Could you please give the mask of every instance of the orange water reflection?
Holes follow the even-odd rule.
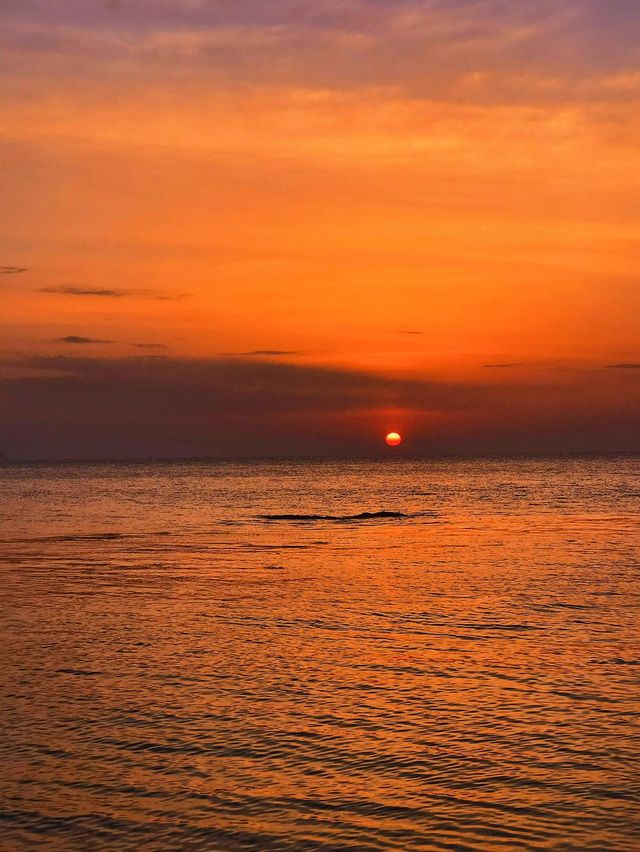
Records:
[[[545,848],[570,841],[572,848],[631,849],[637,827],[639,599],[637,583],[639,464],[633,459],[414,463],[14,468],[3,471],[4,643],[12,651],[3,661],[7,776],[2,783],[6,837],[19,848],[45,843],[57,847],[154,848]],[[258,516],[277,512],[345,516],[382,509],[401,511],[407,516],[354,521],[267,521]]]

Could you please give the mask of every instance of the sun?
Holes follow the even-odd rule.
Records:
[[[402,442],[402,438],[400,434],[396,432],[391,432],[386,435],[385,440],[388,446],[392,447],[396,447]]]

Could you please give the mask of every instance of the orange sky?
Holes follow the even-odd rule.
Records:
[[[634,449],[640,380],[637,202],[640,188],[640,80],[632,4],[573,3],[375,2],[184,3],[63,2],[54,10],[43,2],[0,5],[5,20],[1,147],[6,164],[0,263],[27,270],[0,276],[3,399],[14,412],[0,441],[10,454],[68,454],[67,440],[40,439],[59,383],[86,376],[76,361],[118,362],[121,383],[137,373],[125,365],[153,354],[159,382],[172,365],[268,362],[280,390],[294,364],[315,388],[318,372],[398,383],[362,405],[344,398],[324,430],[316,424],[318,452],[370,449],[373,435],[404,424],[416,434],[416,448],[454,449],[552,448],[555,422],[561,449]],[[261,454],[259,435],[267,430],[266,452],[282,452],[306,421],[308,406],[284,413],[265,392],[263,415],[237,400],[232,432],[245,438],[210,444],[188,418],[180,427],[196,450]],[[123,423],[117,448],[93,435],[85,453],[141,454],[152,424],[132,442]],[[69,398],[54,409],[61,433],[96,431]],[[422,383],[449,389],[455,402],[426,399],[406,388]],[[51,385],[39,404],[24,401],[45,376]],[[523,426],[539,415],[542,444]],[[208,426],[224,425],[213,398]],[[476,392],[483,404],[460,403]]]

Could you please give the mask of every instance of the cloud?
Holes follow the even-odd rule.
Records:
[[[170,348],[168,345],[161,343],[133,343],[132,345],[138,348],[146,350],[167,350]]]
[[[114,341],[101,339],[95,339],[87,337],[75,335],[70,335],[68,336],[58,338],[53,342],[58,342],[72,344],[78,344],[82,345],[87,344],[110,344]]]
[[[586,97],[607,100],[619,97],[604,80],[615,80],[635,68],[639,29],[637,10],[624,0],[604,4],[602,0],[532,0],[512,4],[501,0],[399,0],[391,2],[365,0],[280,0],[272,2],[218,0],[214,3],[150,1],[142,4],[95,4],[80,0],[33,0],[28,4],[14,3],[7,13],[2,47],[17,67],[28,64],[31,73],[62,75],[90,72],[90,76],[151,73],[165,80],[224,79],[240,84],[285,85],[311,89],[357,89],[391,86],[414,97],[471,101],[541,102],[549,100],[578,102]],[[113,10],[120,8],[115,28]]]
[[[132,297],[165,301],[174,301],[186,298],[189,294],[185,293],[173,294],[160,294],[141,291],[129,290],[124,290],[113,288],[101,288],[66,286],[48,286],[39,289],[38,292],[50,294],[64,295],[82,297],[117,298],[128,298]]]
[[[164,294],[158,295],[151,297],[157,300],[162,301],[178,301],[189,297],[192,295],[189,293],[180,293],[176,294]]]
[[[19,274],[28,270],[25,268],[14,266],[0,266],[0,274]]]
[[[79,287],[62,286],[58,287],[44,287],[39,289],[39,292],[54,294],[78,296],[85,296],[113,298],[119,298],[128,295],[125,291],[110,289],[84,288]]]
[[[400,428],[412,452],[430,454],[440,452],[455,453],[640,449],[640,390],[635,383],[603,382],[594,390],[592,376],[573,375],[534,382],[484,382],[399,378],[344,369],[331,369],[251,358],[186,359],[151,355],[143,357],[113,358],[65,356],[4,359],[5,378],[0,378],[0,399],[3,409],[0,443],[14,457],[78,457],[328,455],[368,454],[383,450],[383,435],[392,427]]]
[[[425,334],[421,331],[417,330],[401,330],[397,333],[404,335],[421,335]]]
[[[249,357],[270,357],[293,356],[303,354],[294,350],[251,350],[253,351],[239,352],[230,352],[220,353],[224,357],[234,357],[238,358]]]
[[[521,363],[514,362],[512,363],[492,363],[482,365],[486,369],[506,369],[520,367],[524,365]]]
[[[627,370],[633,370],[640,369],[640,362],[622,362],[618,363],[606,365],[606,369]]]

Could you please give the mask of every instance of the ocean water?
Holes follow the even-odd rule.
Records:
[[[3,850],[380,850],[640,850],[640,457],[423,461],[22,465],[0,468],[0,540],[2,636],[0,846]]]

